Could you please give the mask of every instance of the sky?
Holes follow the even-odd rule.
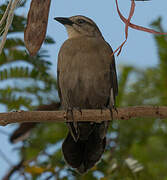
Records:
[[[124,32],[125,27],[123,23],[120,19],[117,13],[116,9],[115,0],[87,0],[81,1],[77,0],[52,0],[49,17],[47,33],[49,35],[56,41],[56,45],[48,46],[47,49],[48,49],[51,61],[53,64],[52,69],[52,73],[56,75],[57,54],[62,44],[67,38],[67,34],[65,28],[59,23],[52,18],[57,17],[67,17],[75,15],[83,15],[88,17],[94,20],[100,29],[106,41],[111,45],[114,51],[123,41],[125,37]],[[128,64],[143,68],[152,66],[156,66],[158,59],[156,46],[152,34],[131,29],[129,29],[129,35],[128,40],[121,53],[119,57],[116,57],[116,62],[118,66],[122,64]],[[151,0],[147,2],[136,2],[136,7],[134,17],[132,18],[132,22],[138,25],[141,25],[145,27],[149,27],[149,24],[160,16],[162,16],[163,20],[163,27],[167,30],[167,10],[167,0]],[[4,152],[13,165],[18,161],[18,152],[14,149],[20,145],[20,144],[13,146],[9,144],[8,140],[8,136],[4,135],[0,132],[0,150]],[[118,0],[120,9],[123,15],[127,17],[129,12],[131,1],[129,0]],[[0,179],[1,179],[10,166],[0,155]],[[18,9],[16,12],[25,16],[26,16],[30,5],[30,0],[27,0],[27,4],[25,8]],[[11,133],[15,127],[11,125],[5,127],[0,127],[0,131],[2,130]],[[0,112],[3,112],[5,109],[0,108]],[[1,0],[1,3],[5,2],[7,0]]]

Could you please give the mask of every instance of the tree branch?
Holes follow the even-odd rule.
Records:
[[[2,18],[6,18],[6,13],[8,12],[8,15],[6,24],[2,37],[0,45],[0,55],[2,51],[5,44],[8,32],[13,20],[14,15],[14,11],[19,1],[20,0],[13,0],[15,1],[10,0],[9,4],[8,4],[6,12],[5,10],[5,15],[4,15],[5,17],[2,17],[1,23],[3,23],[4,19]]]
[[[18,164],[12,167],[9,171],[4,177],[2,180],[10,180],[10,179],[14,172],[19,171],[23,166],[24,160],[21,160]]]
[[[72,119],[70,115],[70,113],[66,114],[65,111],[17,111],[19,112],[0,113],[0,125],[3,126],[13,123],[36,122],[68,122],[72,121]],[[136,106],[134,107],[130,107],[118,108],[118,115],[114,110],[113,114],[113,118],[116,119],[120,119],[125,120],[133,118],[147,118],[145,117],[154,118],[167,118],[167,107],[163,106]],[[74,116],[74,120],[79,121],[92,121],[97,122],[106,121],[111,119],[109,110],[105,110],[101,111],[102,110],[82,110],[82,115],[79,111],[75,110],[73,112]]]

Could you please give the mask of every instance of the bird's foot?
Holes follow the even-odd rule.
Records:
[[[74,108],[81,113],[80,114],[82,117],[82,109],[79,107]]]
[[[101,108],[101,116],[103,113],[103,108]]]
[[[103,110],[107,110],[109,108],[105,106],[101,106],[103,107],[100,107],[101,112],[101,116],[103,114]]]
[[[117,114],[118,116],[118,111],[116,107],[114,106],[113,108]]]
[[[111,120],[113,121],[113,113],[112,108],[109,108]]]

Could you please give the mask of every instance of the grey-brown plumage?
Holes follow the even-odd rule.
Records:
[[[80,109],[98,109],[109,108],[110,110],[115,107],[115,98],[118,92],[117,79],[114,56],[112,56],[112,50],[108,43],[104,39],[96,24],[89,18],[82,16],[75,16],[68,18],[54,18],[66,27],[69,38],[65,41],[60,50],[58,58],[58,69],[57,73],[58,83],[58,90],[62,106],[66,110],[75,108]],[[106,143],[106,138],[105,138],[108,126],[108,121],[100,123],[83,122],[79,123],[68,123],[68,125],[70,132],[64,142],[62,147],[64,156],[66,160],[72,167],[77,169],[80,173],[84,173],[98,161],[104,151]]]

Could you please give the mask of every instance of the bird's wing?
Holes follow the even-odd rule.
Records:
[[[59,70],[57,70],[57,86],[58,94],[60,99],[60,103],[62,103],[62,99],[61,90],[59,84]]]
[[[110,76],[111,80],[111,91],[110,98],[110,102],[113,107],[115,107],[115,103],[116,97],[118,94],[118,86],[117,73],[116,71],[115,58],[113,54],[112,58],[110,72],[111,70],[111,78]],[[110,45],[107,43],[111,50],[111,54],[112,56],[113,51]]]
[[[111,63],[111,75],[112,85],[114,92],[114,99],[118,94],[118,86],[117,75],[116,71],[115,60],[114,55]]]

